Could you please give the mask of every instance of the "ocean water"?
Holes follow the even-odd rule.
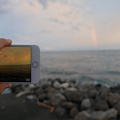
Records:
[[[96,83],[99,83],[109,85],[115,85],[120,83],[120,50],[104,50],[100,51],[87,51],[69,52],[42,52],[41,55],[41,79],[56,78],[67,79],[71,80],[74,79],[80,81],[92,81]]]

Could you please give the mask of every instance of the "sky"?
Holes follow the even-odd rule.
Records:
[[[0,60],[0,65],[18,65],[31,64],[31,48],[29,47],[23,47],[25,48],[21,47],[6,47],[8,48],[3,48],[0,52],[0,58],[1,62]]]
[[[88,50],[92,50],[115,49],[120,49],[120,9],[119,4],[120,6],[120,0],[0,0],[0,37],[4,38],[8,38],[13,40],[13,44],[35,44],[39,46],[42,51],[69,51]]]

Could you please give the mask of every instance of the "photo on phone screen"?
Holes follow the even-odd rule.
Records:
[[[31,47],[7,47],[3,48],[0,52],[0,82],[31,82]]]

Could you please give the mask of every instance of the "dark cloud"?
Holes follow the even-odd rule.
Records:
[[[72,30],[73,29],[77,31],[80,30],[79,27],[80,26],[72,26]]]
[[[63,4],[66,4],[67,2],[67,0],[38,0],[38,1],[43,7],[45,10],[48,6],[48,2],[59,2]]]
[[[50,18],[49,21],[56,22],[56,23],[65,24],[64,22],[59,20],[55,18]]]
[[[39,0],[37,1],[41,3],[39,4],[42,4],[43,8],[47,8],[48,4],[48,0]]]
[[[9,5],[10,3],[10,1],[8,0],[0,0],[0,14],[8,13],[11,9]]]
[[[46,34],[51,33],[50,31],[46,30],[42,30],[41,33],[48,33]]]

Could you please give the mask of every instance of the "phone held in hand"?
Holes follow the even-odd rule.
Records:
[[[19,84],[27,83],[31,83],[35,84],[39,82],[40,78],[40,50],[38,46],[36,45],[11,45],[11,46],[3,48],[4,49],[0,50],[0,82],[5,82]]]

